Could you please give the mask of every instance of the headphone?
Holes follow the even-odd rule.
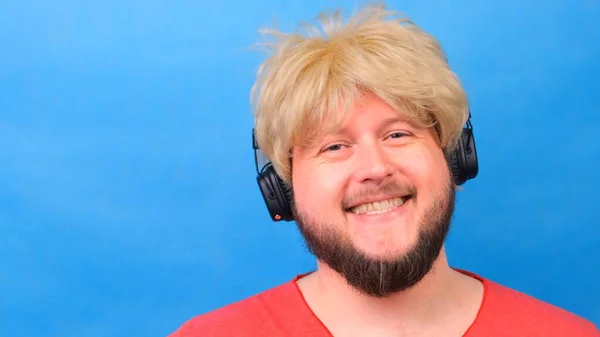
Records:
[[[252,129],[252,136],[255,164],[257,175],[257,182],[261,193],[270,216],[273,221],[294,221],[292,211],[293,189],[282,180],[275,171],[271,162],[266,163],[263,167],[259,168],[258,158],[260,149],[257,143],[254,129]],[[448,160],[448,164],[453,176],[454,181],[456,185],[462,185],[468,180],[476,177],[478,173],[478,163],[470,111],[469,117],[454,150]]]

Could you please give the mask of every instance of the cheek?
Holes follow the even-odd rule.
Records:
[[[448,177],[448,170],[447,165],[442,153],[435,153],[431,151],[415,151],[409,160],[405,160],[403,165],[406,173],[410,180],[418,189],[425,190],[438,190],[440,186],[444,184]]]
[[[309,175],[298,171],[298,175],[295,179],[294,185],[296,202],[301,211],[306,212],[311,212],[311,214],[320,214],[324,215],[328,213],[334,212],[340,209],[340,205],[344,190],[343,188],[344,174],[338,170],[334,171],[322,168],[318,169],[311,169]]]

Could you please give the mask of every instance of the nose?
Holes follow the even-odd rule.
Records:
[[[385,179],[389,178],[392,174],[390,159],[384,149],[380,146],[376,144],[359,146],[358,150],[355,154],[356,161],[355,176],[358,181],[362,183],[373,183],[377,184]]]

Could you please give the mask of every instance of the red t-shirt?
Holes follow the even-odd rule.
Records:
[[[309,308],[296,282],[302,276],[297,276],[294,280],[243,300],[189,320],[168,337],[222,337],[226,336],[265,337],[277,336],[296,337],[332,337],[331,333]],[[600,332],[594,324],[569,312],[514,290],[510,289],[474,274],[462,271],[480,280],[484,286],[484,294],[482,303],[476,318],[463,337],[487,337],[510,336],[545,337],[600,337]]]

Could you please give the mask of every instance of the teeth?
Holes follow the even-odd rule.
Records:
[[[393,198],[395,199],[390,199],[382,201],[359,205],[354,207],[349,210],[356,214],[369,214],[367,215],[376,214],[381,214],[391,210],[392,209],[400,206],[406,201],[402,198]]]

